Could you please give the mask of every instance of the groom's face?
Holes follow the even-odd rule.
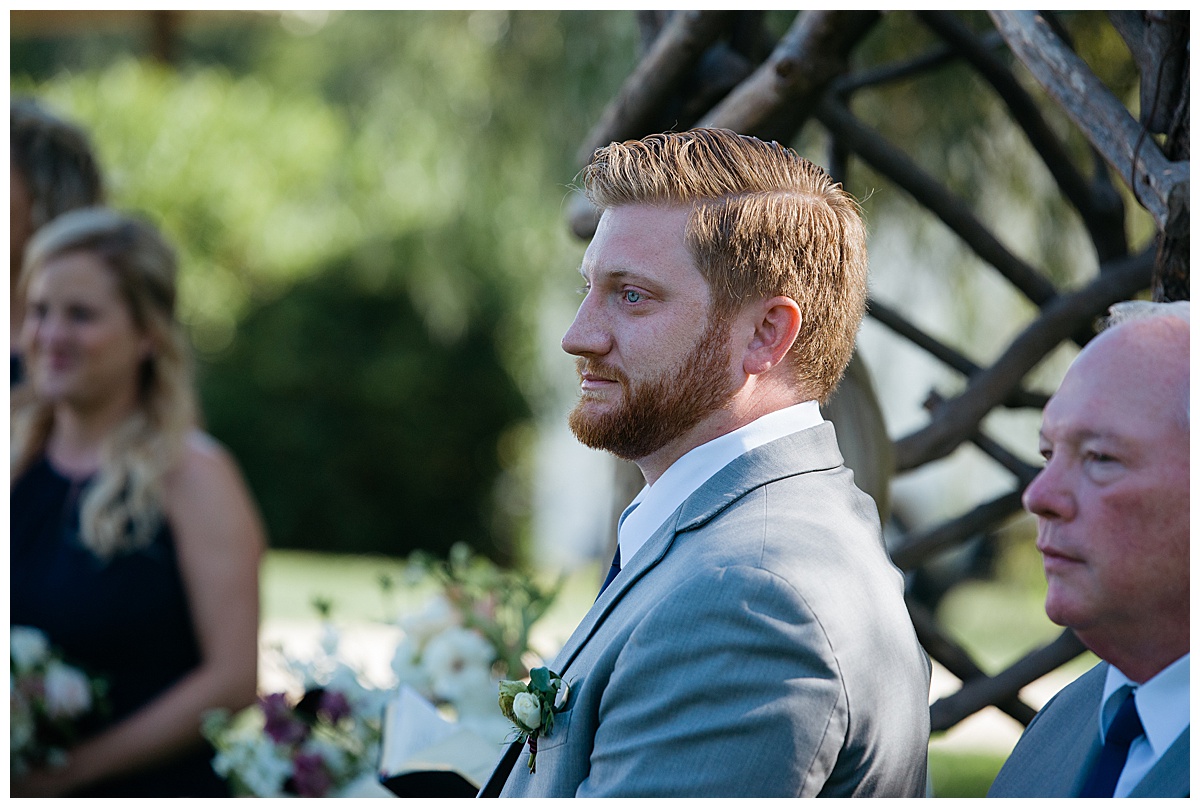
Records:
[[[645,458],[671,444],[687,442],[687,433],[729,400],[739,382],[732,369],[729,321],[710,317],[711,302],[708,284],[696,266],[684,237],[689,208],[628,204],[605,211],[580,268],[587,288],[575,320],[562,339],[563,350],[576,356],[582,396],[570,417],[570,427],[582,443],[632,461]]]

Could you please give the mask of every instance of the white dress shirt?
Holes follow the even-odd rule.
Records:
[[[1126,763],[1114,791],[1114,797],[1127,797],[1181,734],[1190,724],[1190,653],[1183,656],[1141,685],[1129,679],[1115,667],[1110,665],[1107,673],[1099,717],[1101,736],[1105,733],[1123,699],[1124,688],[1134,686],[1134,699],[1145,734],[1135,739],[1131,744]]]
[[[644,487],[622,514],[618,529],[621,564],[623,569],[645,543],[688,497],[717,472],[748,451],[799,431],[820,425],[823,421],[817,401],[807,401],[765,415],[740,428],[692,449],[672,464],[654,484]]]

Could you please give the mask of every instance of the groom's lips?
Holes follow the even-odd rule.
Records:
[[[612,384],[621,384],[620,374],[614,370],[596,366],[581,358],[577,362],[577,370],[583,390],[591,390],[600,389]]]
[[[585,391],[593,391],[601,389],[614,384],[619,384],[616,379],[610,378],[587,372],[580,373],[581,385],[581,389]]]

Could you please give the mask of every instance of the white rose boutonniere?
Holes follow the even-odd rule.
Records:
[[[553,729],[555,714],[563,712],[569,704],[570,686],[556,674],[545,667],[539,667],[530,671],[530,682],[504,680],[499,683],[499,705],[502,712],[514,725],[515,739],[528,743],[530,752],[529,771],[534,773],[538,738],[550,735]]]

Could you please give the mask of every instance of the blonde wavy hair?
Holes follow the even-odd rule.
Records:
[[[582,173],[583,191],[591,202],[602,210],[627,204],[692,205],[685,233],[690,250],[713,295],[713,317],[727,317],[748,300],[785,295],[796,301],[802,316],[801,329],[791,351],[797,390],[824,403],[836,388],[850,360],[866,305],[867,287],[866,231],[856,201],[823,170],[781,145],[721,129],[696,129],[679,133],[666,133],[599,148]]]
[[[29,244],[19,284],[21,295],[50,259],[78,251],[94,255],[110,270],[139,330],[149,337],[153,349],[140,368],[137,408],[108,435],[101,451],[101,467],[87,488],[81,507],[81,536],[84,543],[102,559],[147,545],[163,523],[163,484],[166,475],[180,459],[188,433],[196,427],[198,419],[190,356],[183,333],[175,320],[176,260],[174,251],[153,226],[140,219],[107,208],[83,208],[63,214],[38,231]],[[42,453],[54,426],[54,404],[39,397],[34,373],[28,381],[12,393],[10,478],[14,480]]]

